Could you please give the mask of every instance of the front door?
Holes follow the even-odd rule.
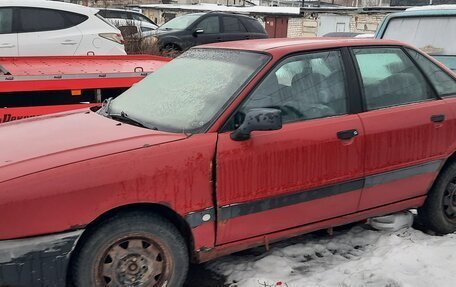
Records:
[[[437,99],[435,92],[416,66],[402,48],[390,47],[384,47],[374,48],[353,48],[353,53],[359,69],[365,105],[365,112],[359,114],[365,129],[365,148],[366,152],[365,165],[366,180],[360,205],[361,210],[383,205],[426,194],[444,161],[450,147],[454,141],[454,118],[449,106],[442,100]]]
[[[203,18],[200,22],[195,25],[193,31],[198,30],[203,30],[203,33],[199,34],[190,35],[188,40],[194,42],[188,46],[191,46],[212,43],[217,42],[222,40],[220,32],[220,21],[219,16],[215,15],[214,16],[210,16]],[[184,46],[187,46],[186,42]]]
[[[356,211],[363,183],[363,130],[359,116],[349,113],[347,102],[349,96],[340,52],[335,50],[293,56],[284,60],[269,74],[249,97],[232,119],[228,121],[225,132],[219,134],[217,150],[217,188],[218,226],[217,245],[269,233],[331,218]],[[276,131],[253,132],[250,139],[243,141],[235,141],[230,138],[231,131],[237,127],[248,109],[262,107],[276,108],[282,110],[283,128]]]

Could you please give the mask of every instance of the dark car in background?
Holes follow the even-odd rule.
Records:
[[[184,51],[193,46],[217,42],[251,39],[256,39],[269,38],[263,26],[254,18],[245,15],[219,12],[210,12],[208,13],[193,13],[174,18],[152,32],[152,35],[145,40],[146,44],[162,52],[168,53]]]

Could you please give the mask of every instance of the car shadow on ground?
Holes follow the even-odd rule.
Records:
[[[218,274],[213,271],[208,269],[205,264],[194,264],[190,266],[190,267],[186,282],[183,287],[226,287],[230,285],[226,283],[226,278],[222,275]]]

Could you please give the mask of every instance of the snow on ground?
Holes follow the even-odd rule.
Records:
[[[359,225],[349,229],[336,232],[334,236],[315,234],[306,235],[274,245],[269,252],[264,252],[264,247],[251,250],[243,254],[237,254],[225,257],[208,264],[207,268],[227,277],[227,281],[231,287],[268,287],[277,286],[300,287],[327,286],[348,287],[434,287],[456,287],[456,233],[444,236],[432,236],[412,228],[402,229],[395,232],[377,231],[371,230],[364,226]]]

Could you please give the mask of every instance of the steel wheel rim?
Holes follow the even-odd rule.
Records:
[[[443,208],[444,214],[447,219],[451,221],[456,222],[456,178],[454,178],[447,186],[444,193],[443,198]]]
[[[134,287],[153,287],[162,286],[168,279],[170,272],[170,261],[168,253],[158,244],[150,238],[146,237],[125,237],[110,245],[98,261],[98,286],[111,287],[129,286]]]

